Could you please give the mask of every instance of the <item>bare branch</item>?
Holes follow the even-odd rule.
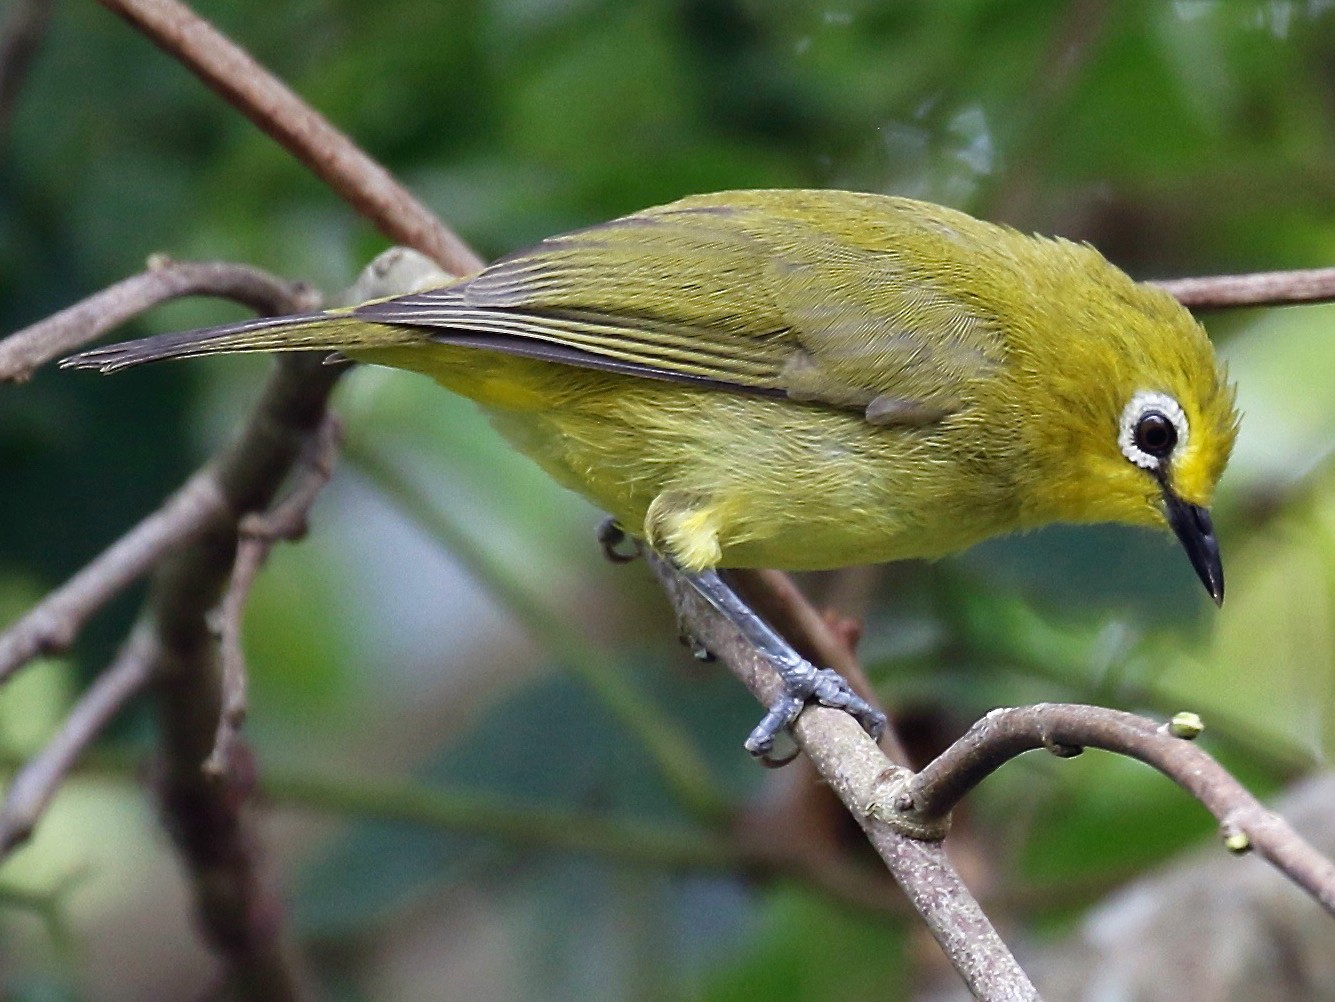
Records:
[[[164,554],[201,531],[203,527],[226,513],[227,507],[211,467],[206,467],[188,480],[158,511],[149,516],[42,601],[0,635],[0,684],[33,658],[66,650],[91,616],[116,595],[148,571]]]
[[[136,628],[111,664],[82,696],[57,733],[39,754],[21,769],[9,786],[0,815],[0,859],[30,836],[58,787],[84,750],[94,742],[102,730],[125,704],[149,682],[157,648],[151,629],[141,626]]]
[[[1157,280],[1147,283],[1168,292],[1189,308],[1203,310],[1238,307],[1314,303],[1335,299],[1335,268],[1253,273],[1240,275],[1195,277],[1171,280]]]
[[[1085,747],[1095,747],[1131,756],[1165,773],[1205,806],[1220,823],[1227,847],[1234,851],[1255,850],[1335,915],[1335,865],[1299,836],[1282,818],[1267,809],[1205,751],[1149,720],[1133,714],[1098,707],[1066,704],[1039,704],[1031,707],[993,710],[909,782],[906,793],[911,803],[899,805],[926,819],[944,816],[965,794],[1006,761],[1026,751],[1043,748],[1070,755]]]
[[[18,0],[12,6],[0,29],[0,146],[3,145],[19,94],[32,61],[45,35],[55,0]]]
[[[25,817],[35,817],[76,754],[145,677],[157,681],[164,750],[160,793],[167,822],[193,875],[200,921],[211,944],[226,958],[228,975],[243,998],[293,1000],[304,994],[281,933],[282,904],[262,880],[242,808],[253,783],[236,755],[230,756],[226,775],[210,779],[200,770],[218,725],[219,681],[213,644],[206,618],[230,572],[236,549],[236,514],[265,508],[325,422],[325,401],[342,371],[307,354],[280,358],[276,372],[237,441],[197,475],[163,507],[26,616],[0,640],[0,666],[16,667],[36,653],[68,642],[96,607],[149,567],[158,564],[150,603],[153,628],[142,668],[127,663],[107,673],[90,690],[47,753],[35,761],[12,797],[17,798],[11,838],[19,838]]]
[[[284,357],[238,440],[181,490],[168,504],[34,610],[0,640],[0,665],[12,670],[36,654],[68,644],[89,615],[127,583],[158,562],[150,605],[156,632],[151,672],[158,680],[164,752],[160,794],[166,820],[194,878],[197,910],[208,941],[226,958],[228,977],[243,998],[298,999],[302,994],[297,972],[281,937],[282,903],[263,882],[242,809],[253,782],[246,763],[229,754],[225,774],[208,778],[199,767],[212,748],[211,737],[219,727],[219,679],[206,615],[230,572],[237,547],[237,516],[265,508],[324,420],[327,398],[342,371],[311,357]],[[198,291],[186,269],[159,264],[149,272],[44,323],[8,344],[19,375],[155,302],[184,291]],[[259,282],[262,312],[293,312],[310,306],[284,283]],[[247,299],[254,270],[224,267],[193,278],[213,289],[227,279],[242,279],[236,298]],[[183,291],[167,278],[191,286]]]
[[[216,777],[224,776],[230,763],[234,743],[247,711],[247,673],[241,633],[245,603],[257,575],[275,544],[283,540],[294,541],[306,535],[308,514],[317,496],[332,476],[340,432],[337,419],[328,414],[312,446],[311,453],[304,464],[302,480],[272,509],[263,515],[251,514],[242,519],[239,528],[240,539],[230,581],[216,615],[221,649],[221,708],[212,751],[202,766],[205,772]]]
[[[301,312],[319,305],[314,290],[305,284],[287,282],[254,267],[226,262],[177,262],[161,254],[151,257],[144,272],[121,281],[0,341],[0,381],[26,381],[39,366],[96,339],[103,333],[164,302],[188,296],[208,296],[234,300],[264,315]]]
[[[0,379],[24,379],[40,365],[163,301],[188,295],[205,295],[233,299],[265,313],[295,312],[315,306],[319,299],[309,286],[285,282],[256,268],[221,262],[175,262],[156,256],[145,272],[117,284],[0,342]],[[164,554],[225,513],[226,505],[213,471],[208,466],[195,475],[163,505],[0,635],[0,684],[34,657],[66,650],[90,616],[123,589],[148,571]]]
[[[206,614],[228,578],[237,550],[237,516],[265,509],[324,421],[327,398],[342,371],[310,355],[280,358],[274,375],[237,441],[184,487],[163,507],[0,637],[0,680],[37,654],[67,646],[95,609],[154,564],[158,567],[150,603],[158,647],[151,671],[157,682],[163,734],[163,770],[159,789],[165,820],[194,879],[196,906],[206,939],[225,959],[227,978],[242,998],[285,1000],[303,996],[296,965],[282,938],[282,902],[264,882],[243,808],[253,785],[247,756],[227,753],[224,774],[207,776],[201,768],[220,726],[234,728],[244,696],[234,681],[228,689],[231,725],[219,725],[219,671]],[[70,330],[87,325],[104,329],[172,293],[171,277],[191,285],[190,267],[159,262],[150,272],[27,333],[11,351],[29,367],[82,342]],[[196,266],[190,291],[222,290],[269,313],[299,311],[315,305],[308,290],[272,280],[252,269]],[[377,258],[357,286],[392,279],[402,252]]]
[[[481,269],[483,262],[385,169],[371,158],[230,39],[177,0],[99,0],[104,6],[126,19],[309,168],[352,207],[393,240],[419,250],[458,276]]]
[[[975,997],[985,1000],[1035,1000],[1037,993],[946,858],[939,842],[912,838],[883,819],[894,812],[885,802],[905,771],[894,766],[854,720],[841,711],[809,705],[794,725],[794,736],[826,782],[854,816]],[[781,686],[776,671],[668,564],[650,552],[646,557],[689,631],[738,676],[764,706],[771,705]]]
[[[223,594],[237,554],[236,514],[214,523],[161,561],[154,576],[149,603],[161,650],[155,674],[161,732],[162,766],[158,789],[164,817],[192,879],[197,913],[206,940],[226,961],[229,979],[242,999],[293,1000],[304,996],[297,965],[282,934],[283,906],[263,877],[244,808],[254,786],[253,768],[235,745],[224,776],[207,776],[201,766],[212,751],[220,713],[220,670],[210,614]],[[325,423],[327,399],[344,368],[327,366],[310,352],[282,356],[238,438],[214,460],[213,468],[230,513],[264,511]]]

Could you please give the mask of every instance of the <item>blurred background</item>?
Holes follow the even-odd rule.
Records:
[[[590,663],[645,697],[707,763],[700,781],[781,842],[819,843],[881,881],[800,765],[775,775],[754,767],[740,747],[758,709],[726,672],[692,661],[645,566],[604,563],[592,538],[598,514],[508,451],[471,406],[410,375],[366,368],[347,377],[336,399],[349,446],[304,543],[278,549],[254,592],[245,624],[253,687],[248,728],[268,790],[261,826],[265,856],[326,999],[910,999],[940,971],[936,950],[887,889],[873,902],[720,862],[713,833],[663,784],[637,736],[581,678]],[[389,167],[485,256],[689,193],[737,187],[834,186],[933,199],[1023,229],[1087,240],[1139,278],[1329,265],[1335,257],[1335,4],[1327,0],[927,2],[708,0],[201,0],[196,6]],[[1187,707],[1207,720],[1206,745],[1260,795],[1323,766],[1332,744],[1335,654],[1335,306],[1232,311],[1203,318],[1238,384],[1244,425],[1217,507],[1230,599],[1216,612],[1170,537],[1113,528],[1062,528],[986,545],[954,560],[802,578],[809,595],[864,622],[860,654],[918,754],[929,754],[993,706],[1044,700],[1088,701],[1161,715]],[[283,152],[126,25],[92,2],[61,1],[0,141],[0,332],[18,329],[140,268],[149,253],[246,261],[336,292],[386,243]],[[129,528],[226,439],[265,375],[268,359],[230,358],[159,366],[110,378],[54,370],[0,391],[0,621],[7,622]],[[193,934],[185,886],[133,765],[153,741],[146,713],[118,720],[103,756],[67,785],[33,842],[0,867],[0,997],[10,1000],[200,998],[215,968]],[[1205,810],[1151,770],[1092,752],[1070,763],[1031,755],[1008,766],[967,803],[951,848],[1009,940],[1021,950],[1061,949],[1095,901],[1215,834]],[[117,645],[142,595],[135,591],[101,614],[71,656],[34,664],[0,693],[0,743],[7,769],[40,745]],[[469,834],[468,814],[430,824],[432,796],[479,791],[535,815],[503,842]],[[242,317],[236,305],[196,300],[161,308],[119,333],[125,337]],[[553,808],[616,824],[579,853],[552,849],[540,813]],[[372,818],[368,794],[388,779],[403,796],[400,822]],[[680,833],[678,853],[657,850],[650,832]]]

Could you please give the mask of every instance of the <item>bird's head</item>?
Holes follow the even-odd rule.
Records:
[[[1216,386],[1203,399],[1197,387],[1182,387],[1177,394],[1143,387],[1132,391],[1118,419],[1118,447],[1122,457],[1133,467],[1126,488],[1129,515],[1133,505],[1138,514],[1151,511],[1150,520],[1165,522],[1176,535],[1203,584],[1216,604],[1223,604],[1224,582],[1220,552],[1208,506],[1232,447],[1237,425],[1231,393]]]
[[[1195,571],[1216,603],[1223,603],[1223,566],[1208,507],[1231,452],[1239,425],[1234,393],[1202,327],[1180,304],[1160,290],[1134,283],[1088,248],[1063,245],[1082,280],[1067,282],[1064,297],[1056,297],[1062,315],[1044,321],[1070,325],[1081,333],[1057,345],[1048,339],[1022,346],[1023,366],[1031,375],[1029,399],[1036,402],[1040,420],[1024,422],[1027,448],[1043,458],[1025,520],[1108,521],[1169,527],[1181,543]]]

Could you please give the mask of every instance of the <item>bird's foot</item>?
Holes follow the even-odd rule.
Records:
[[[830,669],[818,669],[808,661],[795,655],[773,660],[783,682],[783,691],[772,703],[766,715],[746,739],[745,746],[748,752],[767,765],[784,765],[794,756],[777,759],[771,757],[777,735],[791,727],[808,701],[848,712],[873,739],[879,739],[887,724],[886,716],[856,693],[842,675]]]
[[[781,678],[783,690],[745,742],[745,748],[767,766],[780,766],[790,761],[797,753],[781,759],[772,757],[774,742],[779,733],[791,727],[807,703],[812,701],[848,712],[874,738],[879,738],[886,726],[886,716],[857,694],[840,674],[830,669],[819,669],[804,658],[754,611],[715,571],[682,572],[694,589],[735,626],[757,651],[771,663]]]

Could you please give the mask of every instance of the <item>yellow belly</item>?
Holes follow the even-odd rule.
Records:
[[[1015,511],[986,479],[949,468],[939,436],[957,433],[947,428],[890,429],[870,427],[859,415],[750,394],[726,392],[566,366],[476,349],[431,344],[357,352],[357,359],[421,372],[483,406],[500,432],[556,480],[583,495],[688,569],[722,566],[818,569],[910,557],[933,557],[968,546],[982,537],[1014,528]]]

